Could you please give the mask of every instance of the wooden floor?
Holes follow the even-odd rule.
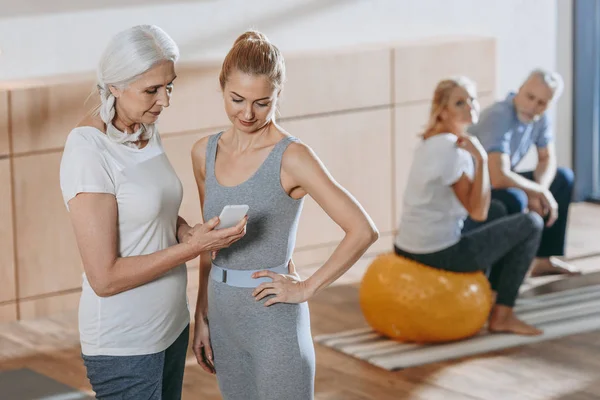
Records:
[[[457,399],[600,399],[600,332],[593,332],[463,359],[456,361],[433,364],[395,372],[389,372],[316,344],[317,359],[316,400]],[[70,386],[91,392],[80,357],[76,319],[76,315],[55,315],[51,318],[0,325],[0,371],[21,368],[29,368]],[[361,260],[345,277],[310,301],[313,334],[332,333],[366,326],[359,309],[357,291],[359,280],[369,260]],[[568,257],[586,271],[600,270],[600,207],[580,204],[574,206],[570,221]],[[215,379],[201,370],[190,353],[184,383],[184,399],[221,399]],[[528,288],[554,278],[546,278],[527,281]]]

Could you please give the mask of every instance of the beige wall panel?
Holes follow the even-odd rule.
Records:
[[[299,270],[305,271],[312,271],[313,267],[317,268],[324,264],[335,250],[338,245],[327,245],[327,246],[305,249],[299,249],[294,253],[293,260]],[[364,257],[370,257],[374,255],[385,253],[393,250],[393,244],[394,234],[391,232],[380,233],[380,237],[366,252]]]
[[[0,304],[0,323],[15,321],[17,320],[17,304],[13,302],[10,303]]]
[[[315,151],[335,179],[352,194],[353,194],[371,216],[380,231],[391,231],[392,191],[391,184],[392,180],[391,122],[391,110],[386,109],[331,116],[312,118],[288,122],[283,125],[291,134],[298,137]],[[321,209],[311,197],[306,199],[300,224],[297,243],[298,247],[319,245],[340,240],[343,236],[343,232]]]
[[[12,193],[10,167],[10,162],[8,159],[0,160],[0,187],[4,188],[0,192],[0,224],[0,302],[10,301],[15,299],[15,277],[14,254],[13,221]]]
[[[0,157],[3,156],[8,155],[10,151],[9,144],[9,120],[8,97],[8,92],[0,92]]]
[[[59,168],[61,153],[52,153],[14,158],[15,194],[16,213],[15,217],[16,227],[17,259],[19,296],[23,298],[76,288],[80,287],[83,270],[79,253],[67,211],[64,205],[59,184]]]
[[[187,269],[188,283],[188,288],[191,287],[195,287],[197,288],[199,284],[199,268],[197,267],[188,267]]]
[[[427,121],[430,106],[428,102],[422,102],[415,104],[407,105],[395,108],[395,179],[396,197],[395,201],[396,211],[395,215],[396,220],[392,229],[396,229],[401,214],[403,198],[412,161],[414,152],[420,141],[420,135]]]
[[[94,82],[87,81],[70,84],[65,84],[12,91],[11,94],[12,131],[13,149],[15,153],[20,153],[51,149],[58,149],[62,148],[69,133],[97,103],[97,96],[92,96],[86,103],[86,100],[94,88]]]
[[[189,262],[188,265],[188,277],[187,294],[189,307],[190,311],[190,315],[193,317],[194,315],[196,304],[199,285],[199,270],[197,267],[193,268],[189,267]]]
[[[481,109],[482,110],[492,105],[496,100],[495,95],[491,92],[486,92],[484,93],[479,93],[479,101]]]
[[[281,113],[283,118],[382,105],[390,103],[391,89],[391,51],[387,49],[381,50],[366,50],[353,53],[324,53],[317,55],[312,55],[302,58],[290,58],[286,63],[288,80],[284,88],[280,105]]]
[[[191,225],[201,222],[201,210],[197,187],[192,166],[191,155],[191,151],[195,143],[202,138],[215,132],[212,131],[205,131],[200,133],[172,136],[167,136],[163,138],[163,146],[168,157],[184,187],[184,195],[180,211],[180,215]]]
[[[295,251],[293,255],[293,259],[294,263],[298,268],[302,268],[307,266],[318,265],[323,263],[330,256],[332,251],[330,245],[326,245],[322,246],[309,248],[304,249],[300,248]]]
[[[57,314],[68,312],[76,312],[79,306],[80,292],[76,292],[72,293],[63,293],[41,298],[23,300],[19,301],[20,319],[24,320],[29,319],[41,318]]]
[[[199,258],[194,258],[196,259],[187,262],[186,264],[188,268],[198,268],[199,266]]]
[[[453,75],[466,75],[475,81],[480,92],[492,92],[495,86],[495,42],[491,39],[457,41],[439,44],[403,46],[395,49],[395,103],[411,102],[430,99],[438,81]]]
[[[436,42],[400,45],[394,49],[364,49],[351,52],[325,52],[287,58],[287,81],[280,104],[283,126],[315,150],[335,179],[355,196],[374,220],[382,236],[366,253],[370,256],[390,251],[401,208],[406,181],[419,134],[427,120],[430,99],[437,81],[450,75],[465,74],[477,82],[482,109],[493,103],[495,90],[495,42],[489,39],[452,40],[444,43]],[[61,154],[57,152],[15,157],[13,165],[15,188],[10,187],[11,178],[8,161],[1,158],[9,153],[9,134],[12,134],[13,149],[16,154],[61,149],[69,132],[94,105],[96,97],[83,104],[95,85],[89,80],[84,82],[55,84],[0,93],[0,182],[6,189],[0,197],[1,204],[11,204],[12,196],[17,204],[14,217],[10,206],[0,210],[0,319],[15,319],[18,305],[23,318],[34,318],[77,308],[79,293],[61,292],[80,287],[82,270],[80,257],[60,191],[58,174]],[[177,68],[178,77],[170,106],[162,115],[159,126],[167,154],[184,186],[184,196],[180,214],[192,225],[201,221],[200,206],[190,158],[191,147],[199,139],[228,125],[218,81],[219,66],[188,65]],[[309,196],[306,201],[300,225],[294,261],[299,267],[318,266],[330,256],[344,233]],[[190,308],[194,308],[197,289],[198,259],[188,262]],[[17,290],[23,304],[8,303],[16,297]],[[399,103],[394,109],[385,108],[391,102]],[[8,120],[12,121],[13,133],[8,130]],[[17,228],[14,239],[11,219]],[[18,265],[14,266],[13,243]],[[315,114],[327,114],[317,117],[305,117]],[[19,281],[14,281],[16,267]]]
[[[14,130],[14,148],[17,153],[58,148],[63,146],[68,134],[96,103],[98,97],[94,96],[84,103],[93,88],[93,83],[85,82],[74,84],[64,84],[16,91],[12,93],[12,114]],[[187,67],[179,70],[170,107],[165,110],[159,121],[159,129],[164,134],[222,126],[228,123],[218,82],[218,71],[214,68]]]
[[[166,135],[176,132],[191,131],[227,125],[229,121],[224,110],[223,99],[218,81],[219,68],[209,67],[186,67],[178,69],[170,106],[163,113],[159,121],[159,130]]]
[[[187,292],[190,316],[192,320],[194,319],[196,307],[197,296],[198,290],[198,286],[193,286],[195,287],[188,287]]]

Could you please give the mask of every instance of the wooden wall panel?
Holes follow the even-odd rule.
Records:
[[[192,268],[188,267],[188,280],[187,291],[188,303],[190,311],[190,315],[193,319],[195,310],[199,286],[199,268]]]
[[[391,251],[407,177],[414,151],[420,139],[418,135],[426,122],[434,86],[440,79],[457,74],[467,75],[477,82],[482,109],[493,103],[495,91],[495,44],[493,40],[478,38],[451,38],[393,45],[383,48],[344,49],[340,52],[325,52],[287,57],[287,81],[280,104],[281,121],[284,128],[313,148],[336,180],[353,194],[375,221],[382,236],[368,251],[361,263],[368,263],[378,254]],[[14,89],[10,94],[0,91],[0,183],[7,187],[0,201],[9,205],[13,196],[17,206],[13,217],[10,207],[0,209],[0,320],[15,320],[18,310],[24,320],[77,309],[82,269],[80,257],[59,186],[60,152],[69,133],[96,101],[95,97],[83,104],[95,85],[87,78],[74,81],[56,81]],[[185,189],[180,214],[192,225],[201,221],[199,201],[191,164],[191,148],[196,141],[229,125],[218,80],[220,66],[190,64],[177,67],[178,76],[170,106],[158,120],[165,150]],[[309,196],[306,201],[299,229],[294,261],[299,268],[312,271],[328,259],[344,233]],[[197,259],[188,263],[188,294],[192,313],[195,306],[198,272]],[[1,159],[8,155],[11,138],[16,156],[12,161]],[[12,249],[16,249],[17,267],[14,263]],[[8,120],[12,121],[13,131],[9,133]],[[14,280],[16,267],[19,282]],[[13,303],[17,291],[20,298]],[[17,234],[13,239],[13,225]]]
[[[15,300],[15,276],[14,253],[13,222],[12,184],[11,181],[10,162],[8,159],[0,160],[0,185],[3,189],[0,192],[0,289],[0,302]]]
[[[15,221],[16,225],[17,261],[19,280],[18,284],[20,297],[30,297],[80,287],[83,268],[68,214],[63,202],[59,181],[59,168],[61,153],[49,153],[14,158],[15,194],[16,210]]]
[[[46,317],[56,314],[68,312],[76,312],[78,309],[81,292],[74,292],[72,293],[63,293],[41,298],[20,300],[19,304],[20,318],[23,319],[32,319]]]
[[[227,125],[229,121],[224,110],[223,99],[218,80],[220,68],[213,67],[195,68],[185,67],[176,69],[177,74],[170,106],[164,111],[159,120],[159,131],[164,135],[176,132],[193,131]]]
[[[17,303],[15,302],[10,302],[12,303],[8,303],[0,304],[0,323],[15,321],[17,320]]]
[[[17,90],[12,93],[12,114],[14,130],[13,137],[15,153],[19,153],[62,148],[68,134],[97,102],[97,96],[93,96],[86,102],[95,85],[91,82],[79,82],[71,84],[66,84]],[[191,69],[190,67],[179,70],[170,107],[165,110],[159,121],[159,129],[165,135],[176,132],[189,131],[222,126],[228,123],[218,82],[218,69],[212,68]]]
[[[327,261],[336,248],[339,243],[335,243],[321,247],[300,249],[295,252],[293,258],[295,264],[299,270],[305,273],[309,272],[311,273]],[[366,252],[364,257],[372,257],[384,253],[393,251],[394,236],[394,232],[380,232],[380,237]]]
[[[4,92],[0,91],[0,157],[8,155],[10,153],[9,142],[9,117],[8,92]]]
[[[427,121],[430,108],[429,102],[423,102],[415,104],[406,105],[395,108],[395,183],[396,193],[395,202],[396,210],[395,214],[396,218],[394,229],[396,229],[401,214],[403,198],[410,168],[412,163],[414,153],[417,146],[420,142],[420,135]]]
[[[280,105],[281,114],[284,118],[344,110],[370,107],[389,104],[391,95],[391,52],[388,48],[380,50],[365,50],[354,53],[313,55],[302,58],[291,58],[286,61],[287,74],[288,80],[284,88]]]
[[[13,148],[14,153],[24,153],[52,149],[62,149],[69,133],[75,127],[88,111],[92,109],[97,102],[97,96],[93,96],[86,104],[86,100],[95,86],[91,81],[80,82],[19,90],[11,93],[12,132]]]
[[[481,109],[482,110],[492,105],[497,100],[492,92],[486,92],[482,93],[479,93],[478,97]]]
[[[209,131],[205,131],[187,135],[175,136],[167,136],[163,138],[163,146],[168,157],[184,187],[184,195],[180,211],[180,215],[191,225],[201,222],[201,210],[197,187],[192,166],[191,155],[191,150],[195,143],[203,137],[217,132]]]
[[[295,265],[300,268],[322,264],[323,262],[329,258],[332,252],[332,249],[330,245],[323,245],[323,246],[308,248],[300,249],[296,249],[293,254],[292,258]]]
[[[391,111],[386,109],[306,119],[286,122],[282,125],[293,135],[297,136],[314,150],[337,181],[353,194],[371,216],[381,232],[391,230],[391,212],[392,208],[391,197],[391,167],[392,163],[391,136]],[[300,223],[297,244],[298,248],[339,241],[343,236],[343,232],[311,198],[307,198]]]
[[[495,86],[495,42],[491,39],[471,39],[445,43],[432,43],[428,45],[421,45],[417,43],[396,48],[394,53],[395,77],[395,104],[430,99],[438,81],[454,75],[465,75],[472,79],[476,82],[479,92],[492,92]]]

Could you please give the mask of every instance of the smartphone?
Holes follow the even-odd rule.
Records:
[[[249,205],[226,205],[221,212],[219,218],[220,222],[215,229],[223,229],[235,226],[246,216],[249,209]]]

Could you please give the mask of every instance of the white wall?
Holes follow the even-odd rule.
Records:
[[[496,37],[498,46],[497,95],[502,98],[506,92],[517,87],[531,69],[538,66],[555,69],[558,63],[563,73],[569,69],[561,55],[567,52],[571,42],[561,35],[557,46],[557,29],[564,29],[570,17],[564,12],[570,0],[302,0],[208,0],[165,5],[108,9],[4,18],[0,9],[0,81],[94,70],[99,55],[111,34],[135,24],[146,23],[157,24],[171,34],[181,47],[183,60],[221,59],[239,34],[250,26],[263,31],[286,53],[316,49],[324,49],[360,43],[372,43],[439,35],[472,34]],[[562,129],[570,125],[570,112],[558,115],[559,133],[559,163],[570,165],[570,130]],[[563,107],[569,98],[565,95],[559,106]],[[557,10],[563,12],[558,21]]]
[[[0,0],[0,17],[11,17],[29,15],[38,15],[51,13],[70,12],[103,8],[110,8],[134,6],[146,6],[152,3],[161,3],[165,0],[70,0],[54,0],[50,1],[42,0]],[[187,0],[179,0],[180,2]]]

